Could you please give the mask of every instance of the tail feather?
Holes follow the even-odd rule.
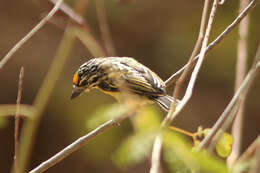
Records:
[[[156,103],[164,109],[164,110],[168,112],[170,110],[172,102],[173,102],[173,97],[172,97],[168,95],[164,95],[166,96],[161,96],[154,98],[153,98]],[[179,100],[177,100],[176,104],[180,103],[179,102]]]

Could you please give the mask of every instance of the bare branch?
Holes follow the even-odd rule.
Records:
[[[257,147],[259,147],[258,144],[258,142],[256,142],[260,140],[260,135],[258,135],[258,136],[246,150],[239,158],[235,163],[236,164],[240,164],[247,161],[251,158],[253,158],[251,157],[255,154]]]
[[[179,97],[179,93],[185,79],[189,72],[192,68],[192,64],[191,63],[194,58],[196,54],[198,54],[202,44],[205,33],[208,20],[209,10],[209,0],[206,0],[204,3],[203,11],[201,19],[199,35],[195,46],[193,51],[187,64],[189,64],[182,74],[181,75],[179,79],[177,80],[176,85],[174,89],[173,96],[174,100],[171,106],[171,113],[168,115],[172,115],[172,114],[175,110],[176,101]],[[174,117],[170,116],[172,117],[167,117],[172,119]]]
[[[217,37],[214,41],[209,44],[206,50],[206,54],[207,53],[212,49],[220,42],[224,39],[226,35],[232,31],[240,22],[255,6],[259,0],[252,0],[248,6],[243,10],[231,24]],[[180,76],[183,72],[186,67],[190,65],[188,64],[187,64],[184,66],[179,70],[171,76],[165,81],[166,86],[168,86],[175,82]],[[199,57],[199,55],[197,55],[191,63],[193,65],[195,65]]]
[[[161,125],[162,129],[169,125],[171,122],[185,105],[185,100],[187,103],[188,99],[186,99],[188,95],[191,96],[194,84],[195,84],[196,78],[205,55],[206,48],[210,33],[212,24],[214,19],[218,3],[218,0],[214,0],[207,26],[205,36],[203,40],[200,56],[200,58],[192,74],[192,75],[188,88],[187,88],[185,96],[177,106],[175,111],[175,103],[172,104],[171,109],[163,121]],[[150,173],[159,173],[160,167],[160,159],[162,144],[162,139],[161,134],[158,134],[155,139],[154,145],[153,145],[151,166]],[[204,15],[207,15],[206,9],[204,9],[202,20],[205,20],[206,20]],[[201,31],[202,33],[204,29],[203,29],[204,25],[205,22],[203,21],[201,25],[202,28],[199,30],[203,30]],[[205,2],[205,4],[204,8],[208,8],[207,2]],[[199,42],[197,46],[196,44],[196,47],[200,47]]]
[[[257,147],[256,148],[255,154],[251,163],[251,166],[249,170],[250,173],[259,173],[260,169],[260,163],[259,165],[260,161],[260,140],[259,138],[256,142]]]
[[[247,60],[247,50],[248,30],[249,18],[248,16],[244,18],[244,19],[239,25],[239,30],[238,32],[239,36],[237,52],[237,59],[236,74],[235,91],[238,91],[237,90],[243,81],[244,78],[246,74]],[[243,118],[245,103],[244,99],[240,104],[237,114],[232,127],[232,135],[234,138],[234,142],[231,153],[227,160],[228,167],[231,167],[234,162],[239,156],[241,152],[242,133],[243,125]],[[249,0],[240,0],[240,11],[245,8],[248,4]]]
[[[101,134],[112,127],[117,126],[118,126],[118,124],[132,114],[127,114],[118,117],[113,120],[110,120],[93,130],[89,133],[84,136],[81,137],[71,144],[65,148],[61,151],[56,154],[49,159],[42,163],[34,169],[29,172],[30,173],[39,173],[43,172],[49,168],[53,166],[68,156],[75,151],[81,148],[82,147],[92,139]]]
[[[80,14],[84,12],[86,10],[88,2],[88,0],[79,0],[75,5],[75,10],[73,9],[65,3],[63,2],[61,5],[60,10],[66,15],[74,22],[73,24],[75,25],[74,30],[75,35],[81,42],[89,51],[94,57],[101,57],[106,56],[105,50],[104,49],[100,43],[95,37],[92,33],[90,27],[89,27],[87,22]],[[54,3],[58,0],[49,0],[53,3]],[[65,28],[60,28],[63,29]]]
[[[116,54],[116,53],[113,42],[111,35],[111,34],[107,20],[105,8],[104,4],[104,0],[95,0],[95,2],[97,13],[98,20],[100,29],[106,50],[107,55],[110,56],[115,56]]]
[[[64,0],[58,0],[54,7],[53,8],[39,23],[24,37],[12,48],[0,62],[0,71],[2,68],[12,56],[19,48],[35,34],[39,29],[46,24],[51,17],[56,13],[59,8],[59,7],[63,1]]]
[[[201,21],[200,29],[198,38],[193,51],[187,64],[188,64],[187,68],[185,68],[184,72],[183,72],[178,80],[177,79],[176,85],[174,89],[173,95],[174,101],[171,106],[171,109],[173,113],[175,110],[176,101],[179,97],[179,93],[181,88],[182,88],[183,83],[189,72],[192,68],[192,64],[191,63],[194,58],[196,54],[198,54],[202,44],[205,33],[206,28],[208,19],[209,9],[209,0],[206,0],[204,3],[203,11]],[[173,117],[168,117],[171,118]]]
[[[158,134],[155,139],[152,152],[151,163],[150,173],[159,173],[161,168],[160,167],[161,150],[162,148],[162,138],[161,134]]]
[[[212,128],[211,132],[206,136],[200,144],[198,148],[200,150],[204,148],[206,149],[208,148],[212,148],[215,144],[215,142],[213,142],[213,139],[219,130],[222,129],[222,132],[226,130],[226,129],[230,124],[234,118],[236,114],[234,112],[235,109],[238,108],[238,104],[242,102],[240,101],[245,99],[248,91],[258,71],[259,66],[260,62],[260,46],[259,44],[258,50],[256,54],[255,61],[252,66],[250,70],[245,78],[237,91],[226,108],[217,121]],[[219,138],[222,135],[218,135]]]
[[[17,157],[19,144],[19,126],[20,116],[19,118],[20,112],[20,106],[22,93],[22,89],[24,74],[24,69],[22,66],[20,72],[19,76],[18,89],[17,99],[16,104],[17,102],[17,107],[15,117],[15,121],[14,138],[14,162],[15,172],[17,173],[21,172],[19,170],[19,166]]]
[[[76,4],[75,8],[77,12],[76,12],[69,6],[65,3],[63,1],[62,4],[60,6],[59,10],[63,12],[65,14],[71,19],[77,23],[81,25],[85,26],[87,23],[84,18],[80,15],[87,7],[87,3],[88,0],[84,0],[82,1],[86,2],[86,3],[76,3]],[[59,0],[49,0],[51,3],[56,4],[56,2]],[[77,4],[80,4],[80,6],[77,6]]]
[[[216,12],[218,4],[218,0],[214,0],[209,18],[208,24],[206,30],[205,36],[203,40],[201,51],[199,55],[200,55],[197,63],[193,71],[187,88],[185,94],[183,98],[178,105],[175,111],[173,112],[169,112],[173,114],[169,116],[172,118],[171,119],[175,118],[184,107],[187,103],[191,97],[193,92],[193,88],[194,88],[197,77],[200,70],[201,66],[206,54],[206,49],[212,25]]]
[[[64,36],[61,42],[53,62],[38,93],[34,101],[34,105],[35,109],[31,118],[26,121],[21,134],[20,146],[19,151],[23,151],[19,153],[19,167],[21,172],[26,172],[26,167],[29,160],[30,153],[32,149],[33,144],[35,137],[36,132],[40,122],[42,113],[47,104],[47,103],[56,83],[57,80],[61,73],[66,60],[71,49],[75,39],[74,35],[71,34],[71,29],[69,26],[65,31]]]

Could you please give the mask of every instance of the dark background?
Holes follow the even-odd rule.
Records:
[[[190,55],[198,35],[203,4],[203,0],[190,0],[178,1],[166,0],[162,1],[150,0],[133,0],[126,4],[121,4],[113,0],[105,2],[108,20],[117,55],[134,57],[157,73],[164,80],[184,65]],[[44,112],[34,147],[30,168],[34,167],[65,147],[79,137],[87,133],[86,121],[93,111],[102,105],[113,103],[114,99],[97,91],[93,91],[73,101],[69,99],[72,87],[72,77],[74,72],[80,65],[91,57],[90,52],[77,40],[59,80]],[[224,41],[208,54],[201,71],[195,87],[193,96],[188,104],[173,124],[184,129],[194,132],[198,126],[211,127],[227,105],[233,94],[237,45],[237,28],[227,36]],[[21,66],[24,66],[25,73],[22,100],[23,104],[32,104],[35,97],[51,64],[64,31],[50,23],[45,26],[16,53],[0,72],[0,104],[12,104],[16,103],[18,77]],[[93,140],[82,149],[76,152],[46,172],[50,173],[59,172],[123,172],[114,165],[110,159],[113,152],[124,138],[131,134],[129,123],[125,122],[119,127],[111,130]],[[0,0],[0,58],[4,56],[16,42],[22,38],[40,19],[49,9],[44,1],[38,1]],[[243,150],[251,143],[259,133],[260,111],[259,105],[260,91],[260,81],[258,75],[249,93],[246,105],[243,134]],[[1,120],[2,124],[0,128],[0,162],[1,172],[9,172],[13,158],[13,139],[14,119],[10,117]],[[214,24],[210,40],[212,40],[219,34],[231,23],[238,13],[238,1],[228,1],[223,5],[219,7]],[[260,6],[258,5],[250,15],[249,38],[249,46],[248,53],[250,66],[260,39],[260,26],[259,22]],[[85,16],[95,36],[100,40],[100,33],[94,3],[91,0]],[[149,165],[149,159],[145,163],[141,163],[125,172],[147,172]],[[70,4],[75,3],[70,0]]]

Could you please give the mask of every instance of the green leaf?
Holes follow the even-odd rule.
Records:
[[[190,170],[185,164],[175,153],[172,149],[168,147],[164,147],[163,150],[163,159],[166,163],[170,172],[179,173],[189,173],[190,171]]]
[[[220,156],[224,158],[228,157],[230,154],[232,150],[232,146],[234,141],[233,137],[228,133],[225,132],[219,140],[216,145],[216,150],[219,156]]]
[[[117,116],[122,116],[126,111],[123,106],[122,106],[119,104],[112,104],[108,105],[104,105],[99,107],[92,113],[91,117],[88,118],[86,124],[87,128],[92,129],[96,128],[96,127],[105,122],[114,118],[119,117]]]
[[[159,128],[161,123],[162,119],[158,110],[152,105],[148,105],[143,107],[137,112],[137,115],[133,117],[132,118],[133,125],[135,129],[137,132],[144,131],[155,130]]]
[[[142,161],[148,156],[149,156],[151,152],[154,139],[157,133],[154,131],[149,131],[151,132],[147,132],[137,133],[134,135],[125,140],[120,146],[113,156],[113,160],[118,167],[124,169],[125,169],[138,163]]]
[[[186,139],[181,136],[180,136],[173,132],[168,130],[165,130],[163,134],[163,143],[164,147],[170,148],[174,153],[173,157],[178,157],[178,159],[184,163],[186,167],[193,171],[194,170],[200,169],[201,171],[200,172],[221,173],[226,173],[229,171],[228,170],[225,164],[222,160],[220,160],[213,156],[209,155],[208,155],[204,152],[192,152],[192,148],[189,142],[185,140]]]
[[[232,150],[232,147],[234,140],[233,138],[229,133],[225,132],[223,134],[217,142],[216,144],[216,148],[217,154],[221,157],[225,158],[229,156]],[[205,136],[206,136],[210,133],[211,129],[209,128],[205,129],[204,128],[204,132],[203,130]],[[216,135],[216,136],[220,135],[222,131],[218,131]]]

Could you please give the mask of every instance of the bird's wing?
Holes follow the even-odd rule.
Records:
[[[160,77],[143,65],[138,62],[132,58],[129,58],[126,57],[122,58],[114,58],[109,61],[102,63],[103,68],[107,70],[109,75],[113,75],[113,79],[117,80],[115,76],[119,77],[117,82],[110,81],[112,82],[112,83],[120,85],[118,88],[122,87],[122,88],[126,87],[125,88],[130,91],[141,95],[151,96],[155,95],[153,96],[165,95],[165,86],[164,82],[160,79]],[[121,80],[120,81],[121,76],[123,78],[125,82],[123,82],[119,84]],[[119,71],[116,74],[115,71]],[[111,76],[109,77],[112,78]]]
[[[146,94],[151,95],[161,95],[165,94],[165,86],[162,80],[153,72],[144,66],[141,65],[137,66],[133,66],[135,65],[129,67],[131,68],[131,69],[125,72],[123,76],[126,82],[126,87],[130,89],[133,92],[146,95]]]

